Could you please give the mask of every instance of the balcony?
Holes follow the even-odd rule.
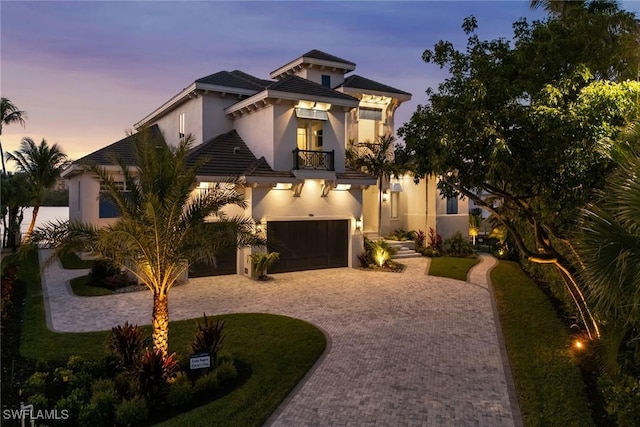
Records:
[[[293,170],[317,170],[334,171],[334,150],[328,151],[304,150],[297,148],[293,150]]]

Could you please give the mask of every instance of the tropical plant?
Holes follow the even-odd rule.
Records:
[[[7,153],[7,160],[15,162],[18,170],[26,175],[26,177],[32,188],[32,199],[33,209],[32,218],[28,229],[25,238],[27,242],[34,228],[37,216],[44,192],[55,185],[65,167],[68,165],[68,158],[57,144],[49,146],[44,138],[38,146],[31,138],[26,137],[22,139],[20,149],[11,153]]]
[[[418,176],[433,175],[441,177],[438,188],[445,197],[463,195],[494,215],[508,231],[521,256],[526,262],[555,267],[590,336],[599,336],[598,326],[575,279],[576,266],[570,239],[580,209],[593,198],[593,191],[603,187],[603,178],[613,170],[612,152],[615,148],[615,136],[629,121],[637,117],[640,83],[625,78],[636,73],[640,47],[637,41],[637,24],[632,14],[618,10],[616,5],[606,10],[585,9],[562,18],[530,23],[522,20],[515,23],[513,40],[502,39],[482,41],[476,33],[477,21],[473,16],[464,20],[463,29],[468,35],[466,50],[458,51],[450,42],[442,41],[423,53],[423,60],[449,70],[450,76],[435,89],[428,89],[429,102],[419,107],[409,122],[398,131],[414,156]],[[501,203],[495,206],[479,194],[499,199]]]
[[[126,320],[124,324],[112,328],[108,349],[120,358],[120,368],[126,371],[131,371],[135,369],[143,351],[150,342],[149,338],[145,338],[141,329],[136,325],[129,324]]]
[[[276,252],[257,252],[251,254],[250,257],[253,264],[255,270],[258,275],[257,278],[260,280],[265,280],[269,278],[266,274],[269,267],[273,265],[279,258],[280,253]]]
[[[152,333],[154,348],[167,355],[169,320],[168,297],[170,289],[187,270],[190,263],[201,261],[213,262],[219,251],[232,245],[238,247],[265,244],[264,240],[253,234],[254,223],[251,219],[241,216],[229,217],[222,211],[226,205],[235,205],[245,209],[246,202],[233,181],[217,183],[205,191],[196,191],[198,170],[208,159],[203,159],[187,164],[191,138],[184,139],[175,150],[167,146],[161,135],[142,129],[136,134],[132,135],[136,165],[131,165],[120,159],[114,159],[124,178],[127,192],[117,185],[111,173],[98,165],[86,165],[87,170],[97,176],[102,182],[107,198],[118,207],[121,216],[112,224],[102,227],[76,222],[51,223],[33,232],[31,243],[49,245],[55,249],[55,256],[59,257],[74,251],[89,251],[103,259],[111,261],[135,277],[153,293]],[[225,227],[207,227],[205,221],[208,217],[216,218]]]
[[[365,237],[364,241],[365,251],[363,254],[359,255],[359,259],[363,267],[369,268],[374,267],[378,268],[389,267],[392,256],[398,251],[382,239],[375,241],[369,239]]]
[[[212,359],[212,366],[216,368],[217,364],[218,355],[221,349],[224,338],[222,331],[225,323],[224,321],[216,320],[214,324],[205,314],[203,314],[203,322],[201,323],[197,320],[197,330],[191,345],[191,349],[193,353],[206,353],[210,355]]]
[[[376,142],[363,142],[353,145],[347,156],[349,166],[359,169],[361,169],[378,179],[378,234],[382,233],[382,197],[384,181],[389,179],[393,175],[398,175],[400,170],[399,164],[394,161],[393,152],[395,138],[389,134],[379,136]]]
[[[20,110],[7,98],[1,96],[0,103],[0,134],[1,136],[3,127],[15,123],[19,124],[24,126],[26,116],[26,112]],[[0,140],[0,158],[2,162],[2,173],[6,175],[6,170],[4,158],[4,153],[2,149],[2,145]]]
[[[24,173],[18,173],[16,174],[2,174],[1,177],[0,189],[1,193],[0,198],[0,208],[3,219],[4,231],[2,238],[2,247],[10,247],[15,250],[20,240],[20,229],[24,216],[23,212],[25,207],[32,202],[31,187]]]
[[[170,382],[175,378],[180,371],[179,365],[175,353],[164,355],[161,350],[146,349],[143,353],[137,366],[137,377],[139,382],[140,394],[146,398],[149,403],[158,403],[163,396],[168,390]]]
[[[459,257],[465,257],[473,253],[473,249],[468,240],[461,232],[458,231],[450,237],[445,240],[444,243],[446,249],[446,253],[452,256]]]

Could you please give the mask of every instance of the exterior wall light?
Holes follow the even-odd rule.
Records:
[[[339,191],[343,191],[350,190],[351,188],[351,184],[337,184],[334,189],[335,190]]]
[[[389,195],[388,191],[386,191],[382,193],[382,201],[386,203],[387,202],[389,201]]]
[[[355,220],[355,227],[357,231],[362,230],[363,222],[362,218],[360,218]]]
[[[273,188],[276,190],[290,190],[293,186],[293,184],[291,183],[277,183]]]

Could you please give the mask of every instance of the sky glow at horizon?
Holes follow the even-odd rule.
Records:
[[[322,2],[159,2],[144,1],[24,2],[1,1],[0,87],[2,94],[27,113],[26,126],[4,126],[1,137],[4,152],[16,150],[22,137],[29,136],[37,142],[44,138],[51,144],[57,142],[71,158],[76,159],[123,138],[133,125],[195,80],[218,71],[238,69],[262,78],[269,78],[270,72],[312,49],[318,49],[356,63],[356,70],[351,72],[412,93],[412,100],[401,105],[396,114],[396,128],[409,120],[417,105],[426,103],[425,89],[434,87],[446,77],[445,72],[420,60],[422,52],[442,39],[452,41],[459,50],[467,40],[460,26],[464,18],[473,14],[478,20],[480,37],[486,40],[499,37],[512,38],[511,24],[522,16],[530,20],[544,18],[543,11],[530,11],[528,1]],[[621,7],[638,14],[640,1],[625,1]]]

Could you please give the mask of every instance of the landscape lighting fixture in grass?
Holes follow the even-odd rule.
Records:
[[[390,255],[388,251],[381,247],[377,247],[375,250],[374,254],[374,258],[379,267],[383,267],[384,263],[390,259]]]
[[[580,339],[575,339],[573,345],[573,347],[577,350],[581,351],[585,349],[585,345],[583,341]]]

